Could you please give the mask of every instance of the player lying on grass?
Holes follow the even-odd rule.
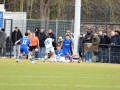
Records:
[[[28,56],[30,59],[31,63],[35,63],[31,55],[30,54],[29,49],[28,51],[28,46],[30,43],[30,39],[28,37],[28,33],[25,33],[25,37],[24,37],[19,40],[15,42],[15,45],[20,42],[21,43],[20,50],[21,53],[20,54],[18,57],[17,61],[15,62],[20,62],[18,61],[22,58],[23,52],[28,55]]]
[[[59,62],[69,62],[69,60],[65,60],[65,56],[63,50],[62,50],[60,45],[58,43],[57,48],[56,52],[55,50],[56,57],[56,61]]]
[[[52,53],[51,54],[50,58],[53,60],[54,60],[55,56],[54,48],[52,44],[53,41],[52,38],[51,39],[49,35],[47,35],[46,38],[45,42],[43,43],[45,43],[46,53],[44,59],[44,63],[47,58],[48,60],[48,53]]]

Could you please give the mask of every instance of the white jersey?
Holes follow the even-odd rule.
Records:
[[[44,43],[45,43],[45,47],[47,48],[51,48],[52,46],[52,38],[47,38]]]

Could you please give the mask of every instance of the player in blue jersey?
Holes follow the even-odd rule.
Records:
[[[63,49],[61,49],[61,45],[58,44],[57,46],[57,50],[55,51],[56,57],[56,61],[59,62],[69,62],[69,60],[65,60],[65,57]]]
[[[17,44],[19,41],[21,43],[20,50],[21,53],[20,54],[18,57],[17,61],[15,62],[20,62],[18,61],[22,58],[23,52],[28,55],[28,56],[30,59],[31,63],[35,63],[33,60],[32,55],[31,57],[30,53],[28,49],[28,45],[30,44],[30,39],[28,37],[28,33],[25,33],[25,37],[24,37],[14,43]]]
[[[72,59],[71,50],[71,48],[73,53],[73,45],[72,40],[71,40],[69,35],[66,35],[66,39],[63,40],[63,49],[65,57],[71,61],[72,63]]]

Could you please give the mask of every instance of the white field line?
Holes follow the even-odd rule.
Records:
[[[86,78],[91,79],[89,78],[95,79],[99,79],[110,78],[108,77],[103,76],[95,77],[89,76],[91,77],[85,76],[84,77],[78,76],[56,76],[58,75],[52,76],[28,76],[30,75],[24,76],[17,76],[9,75],[11,76],[4,75],[0,75],[0,78],[8,77],[9,78],[84,78],[88,79]],[[120,77],[111,77],[115,79],[120,79]]]
[[[99,88],[97,87],[102,88],[120,88],[120,86],[112,86],[110,85],[111,86],[107,85],[81,85],[77,84],[79,85],[75,84],[77,85],[62,84],[21,84],[23,83],[19,84],[17,84],[11,83],[13,84],[4,83],[0,83],[0,86],[12,86],[10,85],[15,86],[47,86],[60,87],[88,87]]]
[[[15,77],[19,78],[17,77],[24,78],[87,78],[85,79],[89,78],[93,78],[97,79],[108,78],[104,76],[95,77],[93,77],[89,76],[91,77],[84,76],[80,77],[82,76],[56,76],[58,75],[52,76],[34,76],[30,75],[29,77],[29,75],[25,76],[19,76],[9,75],[11,76],[4,75],[0,75],[0,78],[8,78],[6,77],[11,78],[17,78]],[[113,79],[120,79],[120,77],[110,77]]]

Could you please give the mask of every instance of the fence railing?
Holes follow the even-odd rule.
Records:
[[[111,63],[120,63],[120,45],[116,45],[106,44],[100,44],[95,46],[98,46],[98,48],[94,46],[96,45],[91,44],[91,47],[90,45],[86,46],[90,49],[89,50],[85,48],[86,47],[84,43],[84,47],[84,48],[82,52],[83,56],[82,61],[84,61],[84,60],[89,62],[90,61],[86,59],[90,59],[96,62]]]

